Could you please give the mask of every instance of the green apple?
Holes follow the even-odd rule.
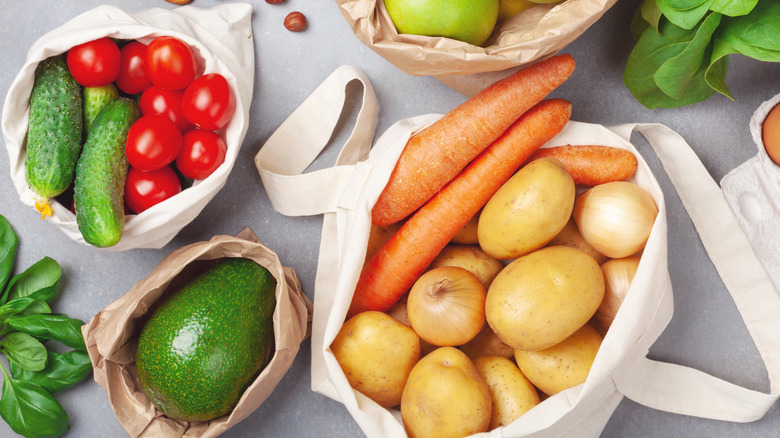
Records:
[[[479,46],[485,43],[491,34],[496,24],[498,14],[499,0],[384,0],[385,6],[399,33],[447,37]]]

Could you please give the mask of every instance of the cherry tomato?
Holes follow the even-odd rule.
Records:
[[[68,51],[66,61],[70,71],[76,81],[83,86],[90,87],[98,87],[108,85],[116,79],[120,68],[120,49],[109,37],[104,37],[75,46]]]
[[[219,134],[214,132],[201,129],[194,129],[183,135],[183,143],[181,151],[176,160],[176,165],[178,169],[185,177],[196,180],[204,179],[207,177],[223,163],[226,155],[227,148],[226,144]]]
[[[217,73],[210,73],[196,79],[185,89],[182,99],[182,111],[186,119],[198,127],[209,130],[217,130],[226,125],[232,117],[236,107],[235,98],[225,77]]]
[[[122,47],[120,51],[121,56],[119,73],[115,81],[118,88],[126,94],[136,94],[142,92],[152,85],[151,81],[147,76],[144,67],[146,56],[147,46],[137,41],[133,41]]]
[[[181,192],[181,184],[178,176],[171,166],[167,166],[156,170],[147,172],[131,167],[128,170],[125,186],[124,199],[127,206],[134,212],[138,214],[155,205]]]
[[[150,115],[154,114],[166,116],[173,121],[182,133],[187,132],[195,127],[183,117],[181,103],[183,90],[169,91],[156,86],[151,86],[142,93],[139,103],[141,111],[143,115]]]
[[[125,147],[127,159],[130,165],[142,171],[149,171],[161,168],[173,162],[180,152],[182,145],[182,135],[174,123],[166,117],[159,115],[148,115],[140,118],[131,126],[128,132]]]
[[[176,38],[168,36],[160,36],[151,41],[147,47],[146,68],[147,75],[154,84],[168,90],[176,90],[183,89],[193,81],[197,74],[198,63],[193,50],[188,44]]]

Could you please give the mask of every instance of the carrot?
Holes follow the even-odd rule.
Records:
[[[504,79],[498,81],[456,107],[432,125],[413,135],[406,145],[386,186],[372,210],[372,222],[381,226],[396,222],[408,216],[426,202],[497,138],[526,111],[544,98],[570,76],[574,69],[574,59],[569,55],[557,55],[527,67]]]
[[[592,186],[609,182],[625,180],[636,172],[638,164],[636,156],[630,151],[614,147],[595,145],[585,145],[581,146],[565,145],[540,149],[532,155],[529,161],[544,157],[552,157],[558,159],[570,173],[576,184]]]
[[[401,227],[364,266],[358,281],[349,312],[349,317],[365,310],[385,311],[398,301],[451,239],[514,173],[531,154],[563,129],[571,114],[571,103],[561,99],[548,99],[539,103],[522,116],[500,137],[429,201],[410,217]]]

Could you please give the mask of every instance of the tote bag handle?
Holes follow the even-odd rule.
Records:
[[[777,326],[780,313],[780,298],[771,281],[752,249],[743,231],[726,201],[720,188],[710,175],[694,152],[681,136],[662,124],[626,124],[610,128],[628,141],[633,131],[642,133],[659,158],[691,219],[711,260],[732,297],[761,356],[767,370],[770,383],[770,394],[744,388],[692,368],[653,360],[641,356],[634,365],[620,370],[613,376],[618,390],[627,397],[646,406],[669,412],[705,418],[739,422],[748,422],[761,418],[780,396],[780,331]]]

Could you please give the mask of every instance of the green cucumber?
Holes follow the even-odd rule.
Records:
[[[104,106],[100,111],[93,122],[77,164],[74,185],[74,201],[78,227],[86,242],[96,247],[108,247],[117,244],[122,236],[125,220],[123,196],[126,176],[129,165],[125,153],[125,145],[128,131],[133,123],[140,117],[139,107],[133,100],[123,97],[117,97]]]
[[[91,129],[91,124],[103,106],[118,96],[118,88],[112,83],[107,85],[99,87],[84,87],[83,92],[83,101],[84,125],[87,132]]]
[[[48,207],[49,215],[48,199],[64,192],[73,181],[75,168],[81,149],[83,134],[82,101],[81,88],[70,73],[63,55],[58,55],[40,62],[36,69],[34,83],[30,99],[30,111],[26,149],[26,176],[31,188],[41,197],[40,204],[35,207],[45,214],[42,207]]]

